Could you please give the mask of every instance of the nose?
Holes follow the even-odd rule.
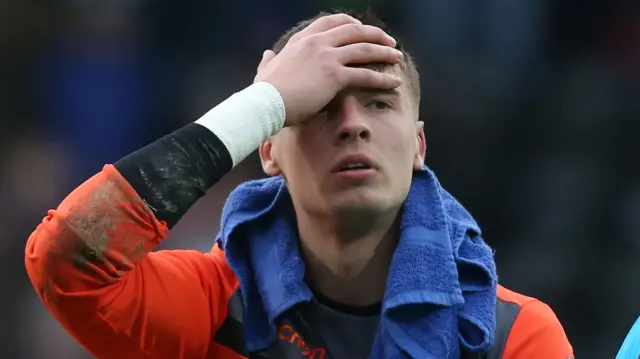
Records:
[[[366,117],[359,111],[358,104],[354,101],[344,101],[337,114],[335,114],[337,123],[339,124],[336,130],[335,141],[339,144],[350,141],[357,140],[369,140],[371,136],[371,130],[366,120]]]

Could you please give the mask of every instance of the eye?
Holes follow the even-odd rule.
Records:
[[[392,108],[392,106],[390,102],[378,100],[375,100],[370,102],[366,107],[371,108],[375,110],[382,111]]]

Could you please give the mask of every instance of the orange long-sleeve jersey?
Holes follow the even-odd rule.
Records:
[[[69,333],[95,357],[107,359],[145,358],[170,359],[239,359],[248,355],[231,343],[243,335],[236,326],[223,325],[234,310],[230,310],[231,300],[238,288],[238,281],[226,262],[223,252],[215,246],[209,254],[186,250],[152,251],[168,233],[167,225],[155,217],[153,212],[113,166],[106,166],[101,172],[77,188],[54,210],[50,211],[28,240],[26,251],[26,267],[35,289],[47,308]],[[523,359],[527,358],[562,359],[572,358],[572,349],[559,322],[550,308],[542,302],[499,287],[496,342],[485,358]],[[291,335],[281,332],[278,338],[296,344]]]

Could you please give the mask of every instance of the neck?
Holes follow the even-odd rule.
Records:
[[[313,289],[329,299],[342,304],[354,306],[366,306],[381,302],[384,295],[390,263],[397,243],[399,227],[397,223],[398,211],[391,214],[374,217],[370,216],[354,218],[356,216],[341,216],[341,221],[320,220],[315,216],[298,215],[298,223],[302,252],[306,266],[306,280]]]

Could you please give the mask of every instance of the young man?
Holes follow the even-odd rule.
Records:
[[[97,358],[110,359],[335,358],[523,358],[567,359],[573,351],[555,315],[547,305],[498,286],[491,249],[483,242],[477,225],[463,207],[439,185],[433,173],[424,166],[425,138],[418,117],[419,88],[417,70],[407,53],[384,31],[377,19],[339,14],[323,14],[290,30],[272,51],[265,51],[254,84],[225,100],[199,120],[105,168],[70,194],[38,227],[27,243],[26,266],[33,284],[48,309],[75,339]],[[152,251],[193,203],[227,172],[257,148],[269,179],[243,184],[227,198],[217,245],[207,254],[190,251]]]

